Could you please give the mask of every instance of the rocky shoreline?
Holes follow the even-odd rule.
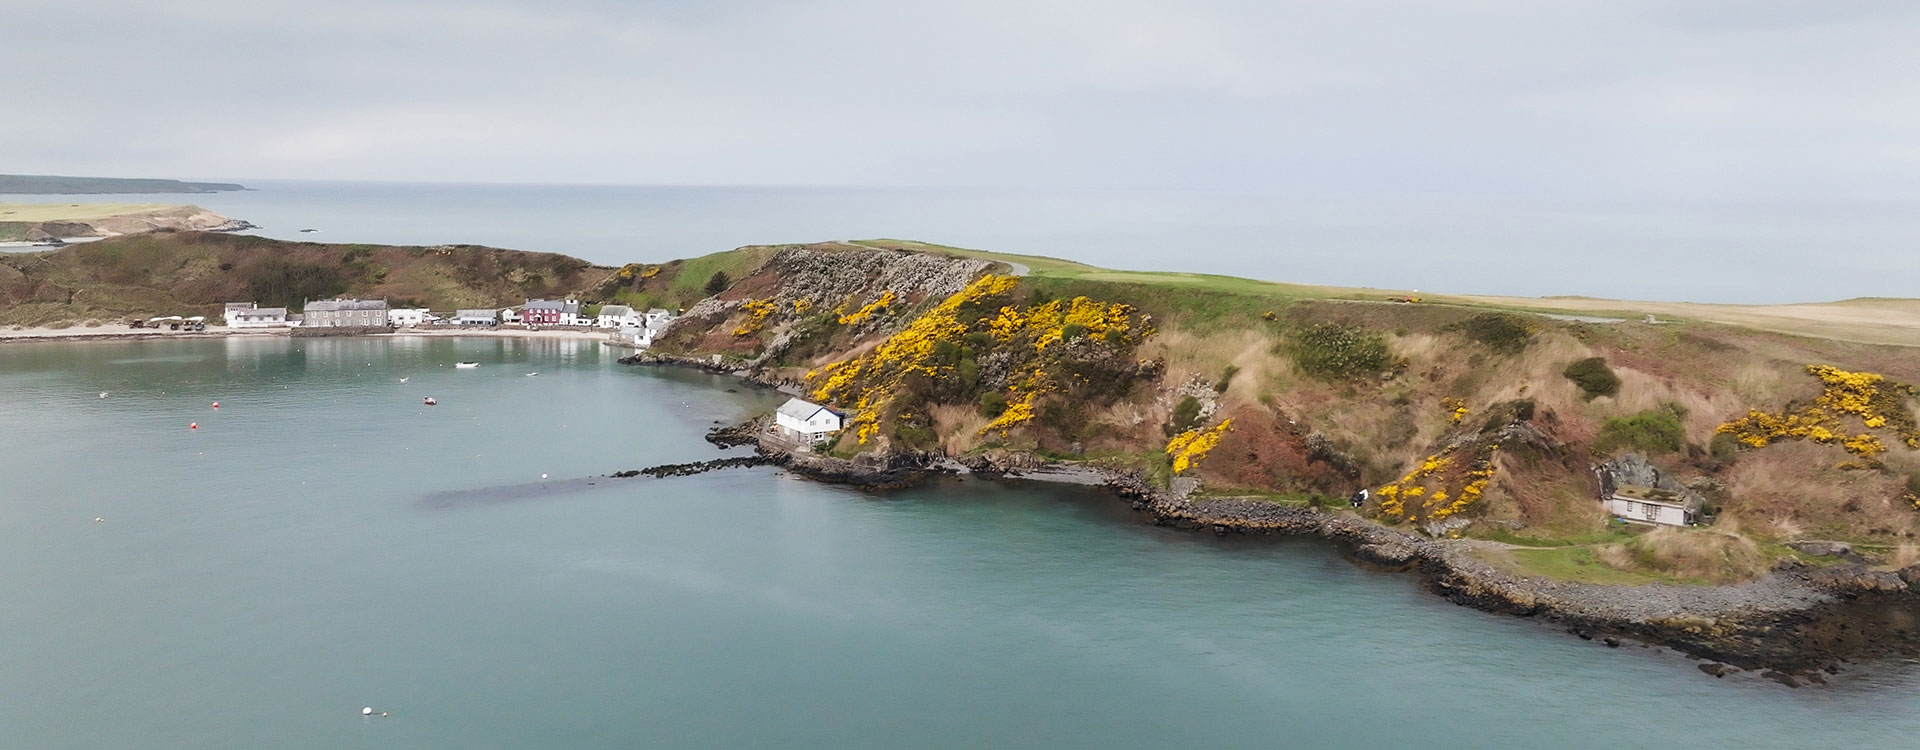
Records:
[[[1488,612],[1535,619],[1613,648],[1629,642],[1672,649],[1699,662],[1701,671],[1716,677],[1747,670],[1788,685],[1819,684],[1846,664],[1885,658],[1920,658],[1920,564],[1892,573],[1851,562],[1823,568],[1784,567],[1755,582],[1712,586],[1657,584],[1626,586],[1579,583],[1509,573],[1474,553],[1491,542],[1434,538],[1384,526],[1350,512],[1288,505],[1257,498],[1189,498],[1190,484],[1161,491],[1137,474],[1088,465],[1065,464],[1016,453],[953,458],[935,454],[866,454],[850,459],[793,451],[765,440],[758,422],[715,428],[706,439],[720,447],[753,445],[752,465],[777,465],[811,479],[879,491],[908,487],[935,476],[968,475],[984,478],[1058,482],[1101,487],[1128,502],[1147,524],[1224,535],[1314,535],[1337,543],[1357,561],[1376,568],[1417,574],[1428,589],[1454,603]],[[762,387],[792,386],[758,377],[749,367],[641,352],[622,363],[686,367],[736,376]]]
[[[1226,535],[1313,535],[1336,542],[1365,565],[1419,575],[1430,590],[1454,603],[1490,612],[1537,619],[1615,648],[1628,641],[1669,648],[1701,661],[1701,670],[1716,677],[1746,669],[1789,685],[1820,683],[1844,663],[1880,658],[1920,656],[1920,598],[1913,594],[1908,582],[1920,583],[1920,565],[1895,573],[1850,564],[1818,569],[1784,569],[1755,582],[1715,586],[1668,585],[1610,586],[1514,575],[1475,555],[1476,541],[1431,538],[1384,526],[1349,512],[1293,506],[1253,498],[1190,498],[1153,488],[1137,475],[1092,467],[1035,462],[1019,469],[976,457],[960,460],[923,455],[847,460],[811,454],[793,454],[763,443],[758,450],[764,455],[785,455],[770,461],[809,478],[873,489],[901,488],[936,475],[969,474],[988,478],[1062,482],[1101,486],[1128,502],[1149,524]]]

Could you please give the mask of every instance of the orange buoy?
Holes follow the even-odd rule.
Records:
[[[197,430],[198,426],[197,422],[193,422],[189,424],[189,429],[193,430]]]

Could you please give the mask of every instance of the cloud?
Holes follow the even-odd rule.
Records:
[[[816,0],[801,2],[434,1],[128,0],[13,0],[10,13],[12,59],[34,61],[34,73],[0,79],[0,95],[34,112],[0,121],[9,169],[61,173],[627,183],[937,184],[1251,188],[1282,191],[1778,198],[1916,195],[1920,154],[1920,47],[1912,44],[1920,20],[1905,2],[1676,1],[1535,3],[1512,0],[1317,3],[1222,0],[986,0],[964,3]]]

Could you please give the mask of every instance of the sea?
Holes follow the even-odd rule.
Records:
[[[804,480],[764,466],[669,479],[611,479],[616,471],[730,455],[700,440],[708,427],[771,409],[780,398],[724,376],[616,364],[620,352],[592,341],[391,336],[0,343],[0,748],[384,748],[1899,748],[1920,737],[1920,663],[1855,664],[1824,686],[1793,689],[1746,673],[1715,680],[1670,651],[1584,641],[1538,622],[1455,607],[1406,576],[1361,568],[1319,539],[1221,538],[1145,525],[1117,500],[1080,487],[958,479],[880,495]]]
[[[1685,200],[1400,194],[1337,196],[1261,192],[1039,189],[614,186],[327,182],[220,178],[249,185],[252,191],[188,195],[48,196],[0,195],[0,202],[190,202],[261,226],[258,235],[329,242],[412,244],[468,243],[565,253],[609,265],[697,256],[745,245],[890,238],[1071,259],[1111,268],[1224,274],[1276,281],[1431,292],[1758,304],[1917,296],[1920,274],[1920,207],[1908,200],[1820,203],[1700,198]]]

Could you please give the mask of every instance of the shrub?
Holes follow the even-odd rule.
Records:
[[[1215,392],[1224,394],[1228,389],[1232,379],[1241,369],[1235,365],[1228,365],[1224,370],[1214,386]]]
[[[716,295],[728,288],[732,282],[730,276],[723,271],[717,271],[709,277],[704,286],[705,293],[709,296]]]
[[[1685,433],[1678,414],[1673,409],[1661,408],[1623,417],[1610,418],[1605,421],[1593,444],[1594,452],[1605,455],[1624,449],[1633,449],[1652,455],[1677,452],[1685,448]]]
[[[264,305],[291,307],[298,306],[308,300],[328,299],[346,291],[350,285],[336,266],[292,262],[282,258],[272,258],[254,267],[247,275],[247,284],[250,295]]]
[[[1377,373],[1390,368],[1390,356],[1384,335],[1361,328],[1325,323],[1298,330],[1292,336],[1287,348],[1303,372],[1322,378],[1338,380]]]
[[[1709,443],[1709,451],[1714,460],[1723,464],[1732,462],[1736,458],[1740,442],[1735,436],[1725,433],[1716,433]]]
[[[978,401],[979,414],[989,418],[996,418],[1006,411],[1008,405],[1005,396],[997,390],[989,390],[980,394]]]
[[[1473,340],[1483,344],[1497,352],[1507,354],[1517,353],[1525,349],[1534,330],[1529,322],[1517,315],[1497,312],[1480,313],[1461,322],[1449,325],[1445,329],[1458,332]]]
[[[1573,381],[1582,391],[1586,399],[1590,400],[1600,396],[1613,396],[1619,391],[1620,379],[1608,366],[1603,357],[1591,357],[1571,363],[1563,372],[1563,376]]]
[[[1193,428],[1198,422],[1200,416],[1201,404],[1195,396],[1186,396],[1176,404],[1169,421],[1164,429],[1168,436],[1179,434]]]

